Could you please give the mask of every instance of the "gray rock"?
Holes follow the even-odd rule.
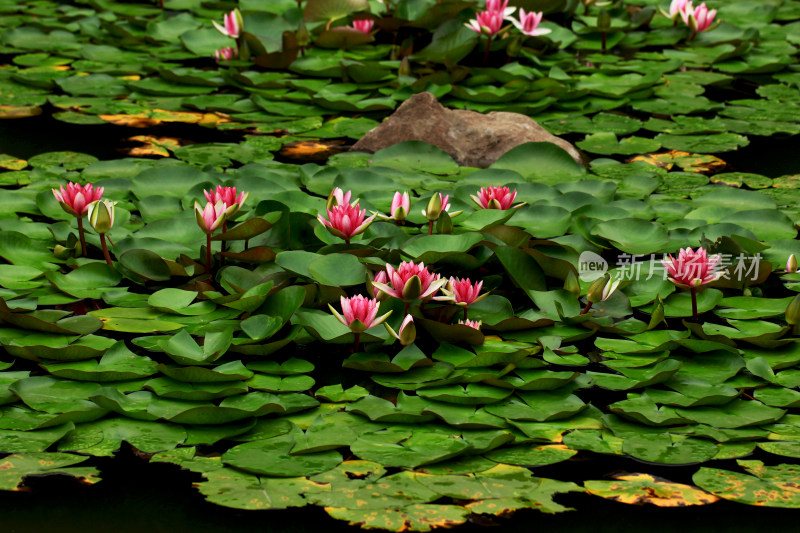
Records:
[[[459,165],[486,168],[515,146],[528,142],[551,142],[565,150],[579,163],[586,164],[586,160],[578,149],[570,143],[548,132],[534,120],[522,114],[506,112],[492,112],[484,114],[468,110],[455,110],[446,108],[439,103],[434,95],[428,92],[421,92],[411,97],[381,124],[371,130],[350,149],[372,153],[400,142],[412,140],[423,141],[439,147],[449,154]]]

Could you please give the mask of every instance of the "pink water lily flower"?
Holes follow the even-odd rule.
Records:
[[[224,35],[228,36],[237,40],[242,29],[243,23],[241,14],[238,9],[235,9],[223,17],[223,25],[218,24],[215,20],[211,22],[217,30]]]
[[[497,12],[502,13],[504,17],[508,17],[510,15],[515,11],[516,7],[508,7],[509,0],[486,0],[486,4],[485,6],[487,12]]]
[[[400,192],[395,192],[390,209],[391,218],[398,221],[404,220],[409,212],[410,204],[409,192],[398,193]]]
[[[400,341],[400,342],[404,347],[414,342],[416,338],[416,327],[415,327],[412,315],[408,314],[403,321],[398,331],[396,333],[388,323],[389,322],[383,324],[391,336]]]
[[[507,187],[490,186],[481,188],[477,195],[469,195],[479,206],[485,209],[495,209],[506,210],[512,207],[513,202],[517,194],[516,190],[512,191]],[[513,207],[519,207],[524,204],[520,204]]]
[[[691,29],[693,33],[691,39],[697,33],[705,31],[711,26],[717,13],[716,9],[709,10],[705,3],[693,9],[692,2],[688,1],[681,15],[685,24]]]
[[[205,233],[209,235],[221,227],[225,220],[226,212],[228,207],[224,202],[220,201],[215,203],[209,202],[204,207],[196,201],[194,207],[196,218],[198,225]]]
[[[228,211],[227,216],[231,216],[237,212],[248,198],[249,194],[248,192],[239,192],[237,196],[237,187],[224,187],[217,184],[216,189],[204,190],[204,195],[208,202],[215,204],[219,202],[222,202],[228,206]],[[236,206],[232,211],[232,209],[230,209]]]
[[[416,264],[410,261],[401,263],[397,269],[388,264],[386,266],[387,279],[388,283],[372,282],[373,287],[389,296],[401,299],[407,303],[420,299],[425,299],[434,295],[446,282],[440,275],[429,272],[423,263]]]
[[[376,216],[374,214],[365,220],[366,209],[360,209],[358,203],[352,204],[344,203],[327,209],[327,219],[320,214],[317,218],[328,230],[332,234],[345,240],[348,245],[352,237],[363,232],[372,222]]]
[[[680,287],[693,289],[717,280],[725,273],[717,269],[721,256],[717,255],[708,256],[705,249],[699,248],[695,251],[688,247],[680,250],[677,260],[670,255],[661,262],[666,269],[671,282]]]
[[[219,49],[214,52],[214,58],[217,63],[221,61],[229,61],[238,57],[238,51],[233,47],[224,47]]]
[[[691,0],[672,0],[668,11],[664,11],[663,8],[658,8],[664,16],[674,21],[676,21],[682,17],[687,5],[691,6]]]
[[[467,320],[459,320],[458,324],[467,326],[477,330],[480,330],[480,326],[482,325],[482,321],[478,320],[479,321]]]
[[[482,287],[483,281],[472,283],[469,278],[460,278],[450,277],[446,285],[442,288],[443,296],[438,296],[433,299],[443,301],[450,301],[455,304],[462,307],[467,307],[485,298],[489,293],[479,294]]]
[[[519,20],[512,18],[509,19],[516,28],[526,35],[531,36],[536,36],[548,34],[552,30],[545,28],[538,28],[543,16],[543,12],[532,12],[526,13],[524,9],[520,8],[519,13]]]
[[[367,298],[361,295],[357,295],[349,298],[340,297],[340,302],[343,314],[339,314],[329,303],[329,308],[336,318],[344,325],[351,329],[352,332],[359,333],[383,323],[391,313],[391,311],[377,318],[379,305],[377,300]]]
[[[375,22],[371,19],[359,19],[353,21],[351,27],[356,30],[369,35]]]
[[[477,14],[475,19],[470,20],[469,23],[465,23],[465,26],[477,33],[492,36],[498,33],[502,27],[506,16],[504,12],[500,11],[484,11]]]
[[[90,203],[100,200],[104,191],[103,187],[94,188],[93,184],[87,184],[83,186],[69,181],[66,188],[62,185],[59,190],[53,189],[51,190],[64,211],[74,216],[82,217],[86,212]]]

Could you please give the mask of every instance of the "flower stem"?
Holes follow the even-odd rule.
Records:
[[[211,233],[207,233],[207,238],[206,261],[206,273],[209,274],[211,273]]]
[[[404,316],[408,314],[408,310],[410,305],[410,302],[405,302],[404,307]]]
[[[78,224],[78,228],[79,236],[81,247],[81,255],[86,257],[87,253],[87,247],[85,239],[83,223],[81,215],[77,217]]]
[[[354,333],[354,353],[359,351],[360,343],[360,333]]]
[[[105,234],[100,233],[100,239],[103,252],[106,261],[109,266],[113,266],[112,260],[111,260],[108,249],[106,241]]]
[[[463,320],[466,321],[467,321],[468,317],[468,308],[466,307],[464,307],[463,312]]]
[[[606,40],[607,34],[606,36],[606,31],[602,31],[601,39],[602,52],[605,53],[606,51]]]
[[[430,221],[429,224],[429,229],[428,234],[431,235],[433,230],[433,221]]]
[[[692,304],[692,312],[693,318],[696,322],[698,319],[698,314],[696,296],[696,289],[692,286],[690,289]]]
[[[488,60],[489,53],[490,51],[490,46],[492,41],[492,37],[490,34],[487,39],[487,43],[483,58],[483,62],[484,66],[485,66]]]
[[[592,302],[587,302],[586,306],[584,308],[580,314],[583,315],[587,313],[591,308],[593,304]]]

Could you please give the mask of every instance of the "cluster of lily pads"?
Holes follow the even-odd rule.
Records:
[[[7,453],[4,488],[15,488],[26,476],[60,472],[95,481],[102,475],[86,459],[118,453],[124,441],[152,461],[176,463],[203,476],[195,486],[210,502],[245,510],[321,505],[331,516],[370,528],[421,530],[464,522],[474,515],[502,515],[524,508],[560,513],[559,493],[578,492],[637,502],[708,504],[720,498],[753,505],[798,507],[800,502],[784,487],[798,457],[800,346],[796,340],[798,275],[789,257],[800,252],[794,223],[764,191],[735,188],[652,166],[596,160],[589,171],[553,144],[530,143],[514,148],[488,169],[460,167],[439,148],[413,140],[373,153],[332,158],[329,164],[290,165],[267,160],[221,171],[174,160],[128,159],[100,161],[75,153],[42,154],[47,169],[30,171],[27,186],[5,186],[0,223],[0,339],[3,349],[0,449]],[[536,477],[536,468],[600,454],[665,465],[692,465],[693,478],[665,481],[646,475],[647,464],[628,463],[637,473],[609,480]],[[86,254],[82,255],[77,216],[60,205],[65,180],[89,184],[113,207],[108,266],[97,231],[85,227]],[[347,242],[318,217],[354,207],[382,214]],[[609,260],[611,283],[585,280],[584,252]],[[784,465],[765,467],[752,454],[768,454]],[[442,297],[430,298],[446,278],[450,283]],[[222,197],[229,193],[238,210],[230,213]],[[217,219],[205,221],[204,197]]]
[[[716,29],[693,27],[686,4],[635,0],[612,5],[569,1],[537,2],[520,15],[521,35],[498,30],[485,48],[470,21],[483,11],[506,13],[503,2],[239,0],[238,10],[188,0],[165,0],[164,6],[94,0],[76,4],[0,2],[0,50],[9,62],[0,68],[0,115],[27,117],[54,109],[55,119],[77,124],[121,124],[152,128],[129,157],[102,161],[86,153],[58,152],[0,159],[0,451],[6,454],[0,489],[15,489],[27,476],[61,472],[94,482],[102,475],[90,458],[123,453],[130,446],[149,461],[173,463],[198,474],[197,489],[212,503],[242,509],[277,509],[318,504],[332,516],[370,529],[417,530],[456,525],[480,515],[504,516],[521,508],[560,513],[581,492],[631,503],[710,504],[720,498],[750,505],[800,507],[795,489],[800,429],[800,273],[796,273],[798,179],[730,171],[713,154],[746,146],[749,136],[800,134],[796,48],[800,1],[716,3]],[[588,134],[578,146],[597,156],[586,169],[553,144],[524,144],[486,169],[460,167],[441,149],[419,142],[401,143],[373,154],[341,153],[320,164],[277,163],[275,154],[296,141],[359,138],[402,100],[427,89],[452,108],[525,112],[557,134]],[[189,123],[237,134],[234,143],[195,144],[158,136],[158,124]],[[605,479],[574,476],[574,460],[604,462],[610,457],[633,472]],[[670,482],[648,475],[648,463],[678,466]],[[586,275],[606,263],[606,277]]]

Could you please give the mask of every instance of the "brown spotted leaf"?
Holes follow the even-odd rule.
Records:
[[[640,505],[648,503],[661,507],[682,507],[694,505],[704,505],[716,502],[719,498],[705,491],[693,486],[671,482],[665,479],[647,474],[636,473],[634,474],[622,474],[611,476],[615,481],[606,481],[594,480],[584,482],[584,487],[591,494],[623,503]]]
[[[800,508],[800,466],[784,464],[773,466],[765,466],[761,461],[747,460],[738,460],[737,463],[753,475],[719,469],[702,467],[693,477],[693,481],[699,486],[720,498],[754,506],[793,508]]]
[[[0,460],[0,490],[17,490],[25,477],[58,474],[74,476],[84,483],[92,484],[100,480],[96,467],[74,467],[70,466],[84,461],[89,458],[65,453],[25,453],[10,455]]]
[[[400,508],[376,509],[354,509],[325,507],[326,512],[334,518],[348,521],[350,525],[356,525],[366,529],[380,529],[399,532],[406,531],[428,531],[434,528],[446,528],[462,524],[466,521],[469,511],[463,507],[452,505],[418,504]]]

